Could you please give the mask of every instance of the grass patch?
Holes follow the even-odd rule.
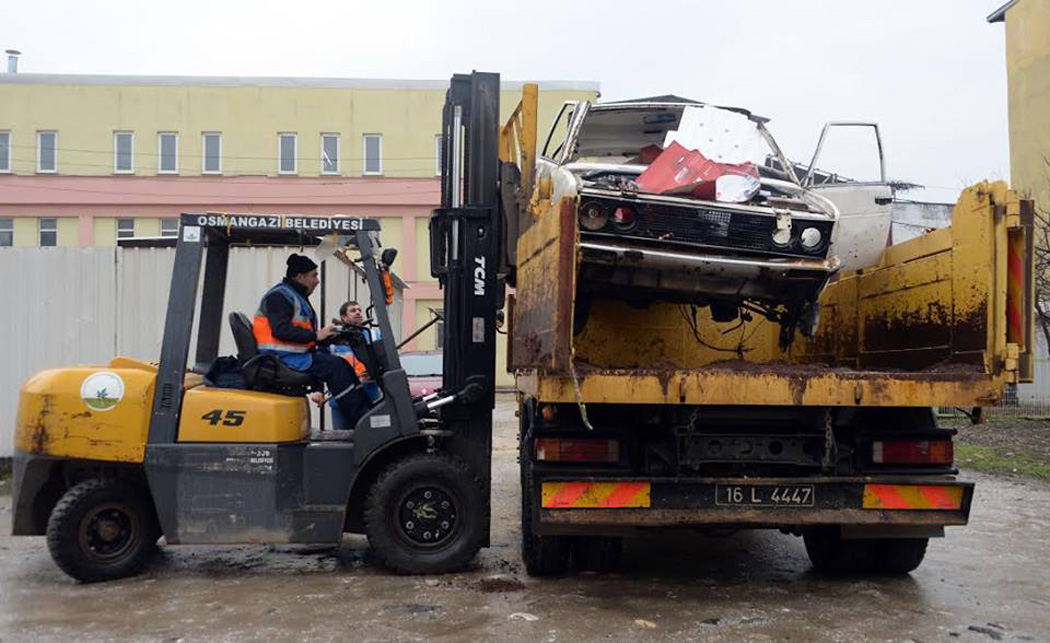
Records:
[[[955,461],[958,466],[977,470],[983,472],[1020,474],[1034,477],[1050,482],[1050,463],[1038,461],[1022,454],[1009,455],[995,448],[956,443],[955,448]]]

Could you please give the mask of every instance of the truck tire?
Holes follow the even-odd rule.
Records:
[[[597,536],[583,536],[573,538],[572,547],[572,556],[577,571],[588,571],[600,573],[609,573],[615,571],[619,564],[622,550],[623,539],[619,537]]]
[[[533,524],[536,509],[532,491],[534,480],[531,474],[531,454],[528,448],[529,430],[534,406],[531,399],[519,405],[519,459],[521,486],[521,546],[522,558],[527,575],[536,577],[562,575],[568,571],[571,551],[569,538],[565,536],[535,534]]]
[[[70,576],[82,582],[95,582],[132,576],[140,571],[155,551],[160,534],[151,500],[144,490],[126,481],[95,478],[81,482],[70,489],[62,496],[49,517],[46,534],[49,551],[56,565]]]
[[[392,464],[376,481],[370,489],[365,505],[364,516],[365,533],[373,550],[385,566],[399,574],[442,574],[460,569],[472,560],[484,542],[485,510],[488,500],[484,495],[482,483],[465,462],[446,455],[420,454],[407,457]]]
[[[889,539],[880,539],[877,561],[877,571],[888,575],[899,576],[906,575],[918,568],[923,561],[927,549],[929,538],[907,538]]]
[[[527,487],[522,488],[522,526],[521,530],[522,546],[522,558],[527,574],[536,577],[560,575],[564,574],[568,571],[571,550],[568,537],[556,535],[538,535],[534,533],[533,524],[533,502],[528,497]]]
[[[805,548],[816,572],[837,575],[857,575],[875,571],[880,542],[875,539],[841,539],[839,527],[819,527],[808,530],[804,535]]]

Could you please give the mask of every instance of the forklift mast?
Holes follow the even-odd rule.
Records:
[[[431,271],[443,290],[444,314],[443,345],[443,387],[445,395],[454,395],[456,400],[441,408],[442,425],[452,433],[454,450],[471,463],[488,487],[490,477],[492,412],[494,406],[497,316],[505,301],[500,252],[503,229],[500,211],[499,172],[499,104],[500,82],[498,73],[456,74],[452,79],[443,112],[441,167],[441,208],[434,210],[430,223]]]

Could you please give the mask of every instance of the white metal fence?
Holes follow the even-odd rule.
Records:
[[[1040,329],[1037,327],[1034,378],[1033,383],[1007,387],[1003,399],[999,404],[985,409],[985,414],[1004,416],[1039,418],[1050,418],[1050,359],[1045,339]],[[944,407],[938,409],[938,414],[943,417],[962,417],[970,409],[959,409]]]
[[[0,249],[0,275],[5,275],[5,312],[0,323],[0,457],[11,457],[19,388],[31,375],[43,369],[76,364],[104,364],[117,354],[155,362],[159,356],[174,256],[174,248],[38,247]],[[233,248],[231,253],[219,354],[234,354],[236,350],[225,316],[235,310],[252,316],[263,292],[283,276],[288,249],[275,248]],[[347,299],[356,299],[366,306],[370,303],[367,287],[335,259],[327,261],[324,310],[327,319],[337,315],[339,306]],[[401,299],[397,296],[390,312],[395,338],[401,335]],[[321,313],[319,292],[311,298]]]

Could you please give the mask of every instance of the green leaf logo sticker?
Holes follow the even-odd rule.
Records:
[[[86,406],[93,411],[107,411],[115,407],[122,400],[124,393],[124,383],[120,376],[112,372],[104,371],[95,373],[86,378],[81,387],[80,395]]]

